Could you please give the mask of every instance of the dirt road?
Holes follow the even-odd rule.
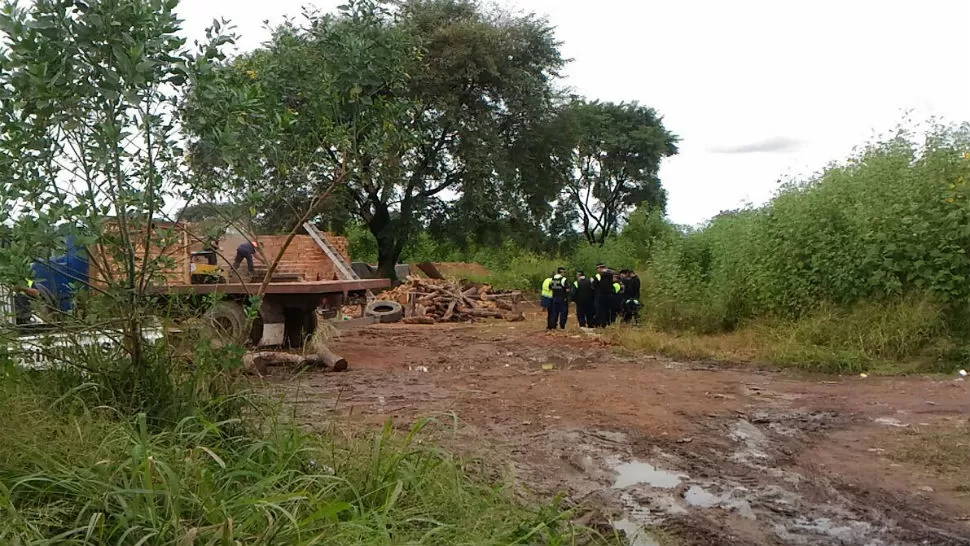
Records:
[[[567,493],[570,500],[589,511],[582,520],[592,524],[609,523],[626,532],[629,542],[641,546],[662,543],[658,530],[677,544],[770,545],[784,544],[873,546],[903,544],[970,545],[970,492],[920,465],[898,459],[895,454],[922,431],[965,424],[970,408],[970,383],[946,378],[806,378],[787,373],[731,366],[676,362],[651,356],[619,354],[592,336],[575,331],[547,336],[537,320],[520,323],[418,326],[384,325],[347,332],[334,348],[352,361],[350,373],[309,372],[293,378],[278,370],[271,380],[298,406],[301,419],[321,425],[339,415],[367,422],[384,422],[389,416],[405,426],[416,418],[454,413],[461,420],[455,448],[511,464],[519,481],[540,494]]]

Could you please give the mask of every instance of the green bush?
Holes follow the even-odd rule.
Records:
[[[767,316],[796,318],[808,315],[827,305],[850,306],[865,302],[896,301],[914,294],[941,303],[948,321],[962,316],[970,295],[970,194],[970,161],[964,155],[970,148],[970,126],[938,128],[918,147],[902,135],[871,145],[842,165],[833,165],[812,181],[785,186],[776,198],[763,207],[719,215],[702,229],[670,237],[649,265],[648,313],[662,326],[706,330],[735,328],[746,319]]]

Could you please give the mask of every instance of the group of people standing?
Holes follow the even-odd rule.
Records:
[[[641,284],[638,276],[631,270],[625,269],[616,273],[602,263],[597,265],[597,274],[591,278],[586,276],[583,271],[576,271],[576,280],[569,282],[565,268],[558,268],[557,272],[543,282],[541,296],[542,307],[547,311],[547,330],[565,329],[569,312],[569,301],[575,303],[577,319],[581,328],[605,327],[614,323],[622,316],[622,321],[639,323],[640,297]]]

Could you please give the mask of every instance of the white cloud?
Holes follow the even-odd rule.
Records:
[[[747,201],[760,203],[770,198],[781,175],[816,171],[832,160],[841,158],[876,133],[890,130],[908,109],[917,117],[937,115],[948,121],[970,120],[970,65],[964,36],[970,16],[970,3],[965,0],[855,0],[851,1],[703,0],[660,1],[656,0],[505,0],[498,3],[547,15],[564,43],[564,54],[575,61],[566,69],[567,84],[586,97],[617,101],[636,100],[660,111],[668,128],[682,137],[681,154],[665,163],[660,174],[669,193],[669,214],[675,222],[694,224]],[[268,36],[261,21],[279,22],[284,15],[298,15],[306,2],[324,10],[332,10],[340,0],[273,0],[183,0],[181,9],[189,36],[197,39],[212,18],[223,16],[234,20],[244,37],[240,46],[252,49]],[[770,142],[781,137],[796,145],[776,147],[773,153],[722,153],[734,147]]]

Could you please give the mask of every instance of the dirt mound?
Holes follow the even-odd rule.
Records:
[[[444,278],[480,278],[488,276],[492,273],[489,269],[482,265],[477,263],[463,262],[435,262],[431,264]],[[415,267],[412,267],[412,274],[419,274],[424,277],[426,275]]]

